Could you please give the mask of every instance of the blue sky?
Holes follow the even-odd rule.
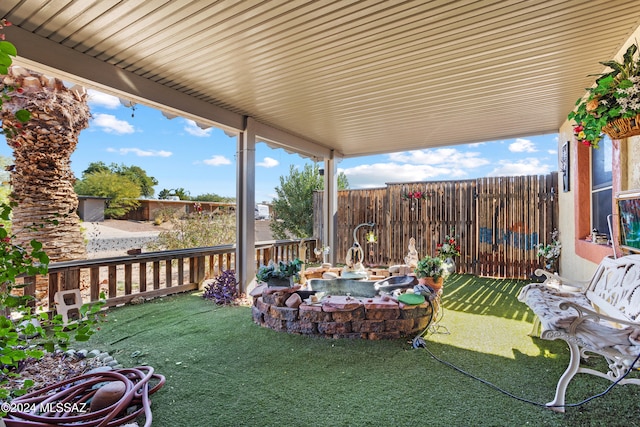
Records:
[[[214,128],[202,130],[192,121],[178,117],[170,120],[163,116],[160,111],[137,104],[132,118],[132,110],[123,106],[116,97],[89,90],[92,119],[89,127],[81,132],[77,148],[71,158],[73,171],[78,179],[91,162],[102,161],[108,165],[112,163],[139,166],[160,182],[155,188],[156,195],[163,189],[184,188],[193,196],[208,193],[235,197],[236,151],[236,138],[226,136],[222,130]],[[346,159],[338,163],[338,168],[346,174],[352,189],[382,187],[388,182],[429,181],[512,175],[545,174],[558,169],[557,134],[505,140]],[[262,142],[256,146],[256,201],[270,201],[275,195],[275,187],[279,185],[279,176],[288,175],[290,164],[299,167],[311,161],[280,149],[272,149]],[[11,156],[11,149],[5,144],[1,144],[0,155]]]

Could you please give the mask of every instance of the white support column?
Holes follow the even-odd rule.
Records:
[[[335,264],[336,260],[335,245],[337,241],[337,192],[338,188],[337,181],[337,169],[336,160],[332,152],[330,157],[324,159],[324,177],[323,210],[323,226],[322,245],[329,246],[330,250],[328,258],[328,262]]]
[[[239,283],[239,291],[247,293],[249,285],[255,276],[255,170],[255,152],[256,138],[253,118],[246,118],[245,130],[239,134],[237,144],[237,164],[236,219],[237,223],[236,244],[236,272]]]

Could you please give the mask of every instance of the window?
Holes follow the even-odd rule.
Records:
[[[596,229],[598,233],[605,234],[610,238],[608,223],[607,219],[608,215],[612,214],[612,143],[610,137],[605,137],[600,142],[600,149],[591,149],[591,176],[592,180],[591,191],[591,201],[592,229]]]

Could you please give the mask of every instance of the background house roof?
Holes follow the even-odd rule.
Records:
[[[316,146],[347,157],[557,132],[577,100],[603,69],[597,62],[613,58],[640,24],[640,2],[619,0],[477,1],[285,1],[55,0],[1,0],[0,15],[14,24],[5,30],[8,38],[18,47],[20,64],[40,71],[53,72],[68,79],[210,125],[236,130],[245,127],[245,116]]]

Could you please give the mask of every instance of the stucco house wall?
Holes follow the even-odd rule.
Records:
[[[590,152],[591,148],[582,146],[576,143],[572,130],[572,123],[566,121],[560,129],[558,144],[560,153],[564,143],[569,141],[570,150],[570,191],[566,192],[559,188],[559,225],[560,239],[563,246],[560,262],[560,274],[565,277],[577,280],[589,280],[600,261],[607,256],[614,256],[613,246],[597,245],[584,239],[590,231],[591,220],[590,215],[591,209]],[[633,137],[625,139],[613,141],[612,170],[613,179],[612,206],[613,239],[616,243],[616,252],[618,256],[625,254],[618,247],[617,216],[615,198],[622,191],[640,191],[640,137]],[[562,182],[561,176],[558,182]]]

